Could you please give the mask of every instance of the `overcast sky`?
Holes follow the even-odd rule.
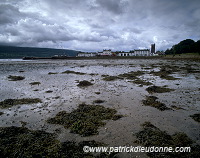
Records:
[[[185,39],[192,39],[196,41],[200,39],[200,0],[0,0],[0,45],[28,46],[35,47],[39,47],[62,48],[85,51],[100,51],[103,49],[122,50],[126,51],[143,48],[150,48],[151,43],[156,43],[156,50],[164,50]]]

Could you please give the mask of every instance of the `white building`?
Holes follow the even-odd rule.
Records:
[[[134,56],[134,52],[120,52],[116,55],[119,56]]]
[[[150,50],[148,49],[141,49],[137,50],[134,50],[134,56],[151,56]]]
[[[87,52],[88,53],[80,52],[82,53],[78,53],[77,56],[78,57],[93,57],[97,56],[97,53],[95,52],[89,52],[91,53]]]
[[[117,56],[124,56],[122,57],[129,56],[151,56],[150,50],[148,49],[138,49],[140,50],[136,50],[128,52],[121,52],[117,53]]]
[[[101,56],[112,56],[113,55],[111,51],[111,49],[105,50],[107,49],[103,50],[103,52],[98,52],[98,55]]]

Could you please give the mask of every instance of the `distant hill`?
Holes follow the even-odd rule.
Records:
[[[77,55],[78,51],[64,49],[60,49],[42,48],[28,47],[24,47],[6,46],[0,46],[0,59],[17,59],[25,57],[25,56],[30,57],[51,57],[55,55],[66,55],[71,56],[73,57]]]

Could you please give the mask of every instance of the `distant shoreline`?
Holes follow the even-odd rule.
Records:
[[[200,55],[198,54],[175,54],[177,55],[172,55],[154,56],[130,56],[126,57],[116,56],[107,56],[89,57],[58,57],[59,58],[53,57],[25,57],[24,59],[20,58],[6,59],[0,59],[1,60],[9,60],[7,61],[14,60],[18,60],[22,61],[31,60],[107,60],[114,59],[112,60],[131,59],[154,59],[175,60],[200,60]]]
[[[68,57],[62,58],[48,57],[44,58],[46,57],[25,57],[24,60],[37,60],[46,59],[59,60],[57,59],[64,60],[86,60],[101,59],[160,59],[163,57],[159,56],[147,56],[149,57],[141,56],[136,56],[138,57],[134,56],[125,57],[115,56],[100,56],[96,57]]]
[[[46,59],[55,60],[91,60],[106,59],[104,60],[109,59],[164,59],[181,60],[200,60],[200,55],[196,54],[198,55],[190,55],[178,54],[176,55],[172,55],[156,56],[132,56],[126,57],[114,56],[116,57],[110,56],[94,57],[72,57],[60,58],[46,57],[48,58],[40,57],[42,58],[38,57],[30,58],[24,60],[42,60]]]

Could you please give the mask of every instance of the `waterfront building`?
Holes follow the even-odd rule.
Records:
[[[130,52],[121,52],[117,53],[117,56],[125,56],[123,57],[128,56],[134,56],[134,52],[132,51]]]
[[[149,49],[137,49],[139,50],[134,50],[134,56],[151,56],[150,51]]]
[[[113,55],[111,51],[111,49],[106,50],[105,48],[103,51],[104,52],[98,52],[98,56],[112,56]]]
[[[78,52],[77,57],[93,57],[97,56],[97,53],[95,52],[82,52],[80,53],[79,54]]]

